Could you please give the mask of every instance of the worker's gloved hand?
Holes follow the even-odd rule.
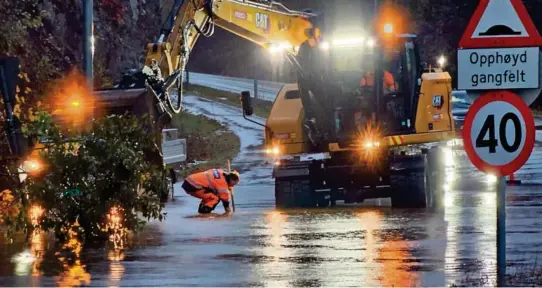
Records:
[[[231,213],[231,206],[229,205],[229,201],[223,201],[223,203],[224,209],[226,213]]]

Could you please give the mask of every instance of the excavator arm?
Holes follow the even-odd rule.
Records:
[[[283,49],[290,53],[295,54],[300,45],[310,38],[312,25],[309,19],[313,14],[290,10],[280,3],[272,2],[265,4],[251,1],[235,0],[177,0],[161,30],[161,35],[156,43],[149,44],[145,65],[150,67],[155,59],[166,77],[172,74],[178,69],[184,69],[190,53],[200,36],[210,37],[213,33],[215,25],[261,46],[268,49]]]
[[[125,74],[116,89],[99,91],[95,92],[108,113],[123,113],[127,110],[137,115],[149,114],[154,123],[150,130],[159,131],[171,121],[171,114],[181,112],[184,69],[199,37],[211,37],[216,26],[272,51],[282,50],[293,59],[302,44],[308,42],[315,46],[315,40],[319,35],[319,30],[313,27],[310,19],[314,14],[290,10],[280,3],[270,1],[263,3],[244,0],[175,0],[168,17],[160,30],[160,35],[155,43],[148,43],[144,68],[134,74]]]

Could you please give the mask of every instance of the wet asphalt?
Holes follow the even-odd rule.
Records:
[[[271,167],[265,163],[257,146],[261,136],[257,126],[246,125],[233,131],[242,134],[242,152],[234,162],[234,167],[242,171],[243,182],[235,190],[236,213],[226,216],[222,215],[223,208],[219,205],[213,215],[200,217],[197,213],[198,200],[187,196],[177,185],[173,200],[166,205],[167,216],[164,222],[152,221],[120,251],[100,247],[83,249],[80,260],[69,262],[58,256],[50,241],[38,237],[30,244],[0,242],[0,286],[270,286],[281,287],[360,286],[445,286],[460,282],[466,278],[486,277],[491,283],[495,276],[496,244],[496,209],[494,185],[488,178],[469,167],[455,170],[450,176],[443,211],[392,209],[388,199],[370,200],[363,204],[343,205],[326,209],[303,209],[279,211],[274,208],[274,186],[270,176]],[[542,194],[539,186],[507,187],[507,256],[509,260],[509,274],[528,269],[535,264],[542,245]],[[217,104],[211,104],[194,97],[185,97],[186,104],[192,113],[211,113],[233,125],[242,120],[237,109]],[[459,151],[455,158],[459,164],[465,161]]]

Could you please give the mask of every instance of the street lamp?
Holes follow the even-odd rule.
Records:
[[[446,62],[446,58],[442,55],[438,58],[437,62],[440,68],[443,68],[445,66]]]

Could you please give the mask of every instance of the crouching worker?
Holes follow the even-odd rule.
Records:
[[[192,174],[187,177],[181,187],[190,195],[197,198],[202,199],[198,209],[198,212],[202,214],[207,214],[212,212],[216,207],[221,200],[222,200],[224,208],[227,213],[231,212],[229,194],[229,189],[233,187],[239,183],[240,178],[237,172],[228,173],[220,169],[211,169],[206,171]]]

